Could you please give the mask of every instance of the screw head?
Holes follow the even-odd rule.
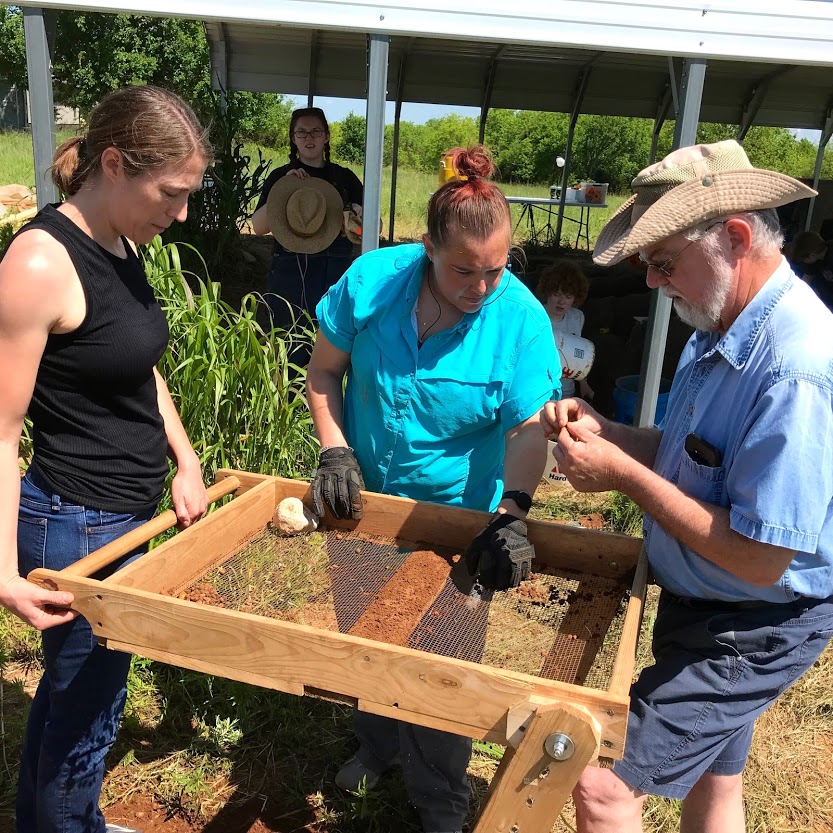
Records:
[[[564,761],[570,758],[574,754],[575,746],[573,741],[570,736],[565,734],[556,732],[552,734],[545,740],[544,747],[546,753],[552,758],[557,761]]]

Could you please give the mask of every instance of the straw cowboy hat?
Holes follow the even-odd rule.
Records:
[[[601,231],[593,251],[593,261],[601,265],[612,265],[664,239],[709,220],[734,213],[773,208],[816,195],[815,191],[792,177],[773,171],[754,168],[740,145],[734,139],[677,149],[659,162],[641,171],[632,182],[633,195],[618,209]]]
[[[331,183],[316,177],[300,178],[288,175],[279,179],[270,190],[266,205],[266,218],[274,238],[289,252],[312,254],[325,250],[336,238],[342,230],[343,214],[343,198]]]

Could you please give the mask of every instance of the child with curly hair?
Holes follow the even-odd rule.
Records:
[[[569,261],[559,260],[544,269],[539,277],[536,294],[548,313],[557,345],[559,332],[580,337],[585,319],[584,314],[579,308],[585,303],[589,289],[589,282],[579,266]],[[562,377],[562,399],[576,396],[576,381],[570,378]],[[594,394],[592,389],[585,379],[578,380],[578,395],[587,400],[592,399]]]

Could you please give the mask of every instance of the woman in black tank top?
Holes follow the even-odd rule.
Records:
[[[171,223],[186,216],[188,195],[199,188],[212,155],[205,133],[190,108],[175,95],[155,87],[131,87],[109,95],[91,114],[87,136],[63,143],[53,161],[53,179],[68,200],[45,208],[14,238],[0,266],[0,478],[3,498],[0,504],[0,603],[42,632],[45,671],[32,704],[20,768],[17,808],[17,831],[60,831],[64,833],[103,833],[107,828],[98,804],[106,751],[113,744],[124,703],[130,656],[99,647],[87,622],[66,608],[73,602],[70,593],[46,591],[24,579],[36,566],[60,570],[151,518],[159,502],[171,457],[178,469],[172,485],[174,507],[181,526],[192,524],[206,512],[206,495],[198,460],[156,366],[166,349],[169,329],[132,245],[148,243]],[[33,421],[34,458],[24,478],[20,480],[17,448],[26,411]]]

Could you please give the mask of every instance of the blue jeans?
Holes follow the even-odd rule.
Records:
[[[46,630],[42,635],[45,671],[37,689],[29,715],[21,761],[16,812],[17,833],[104,833],[105,825],[98,803],[105,767],[105,757],[114,742],[125,701],[130,655],[101,648],[85,618],[79,617],[72,622]],[[154,509],[137,515],[106,512],[65,502],[49,488],[36,471],[30,471],[22,480],[18,527],[19,572],[25,576],[35,568],[62,569],[152,518]],[[145,551],[142,547],[95,577],[103,578]]]

